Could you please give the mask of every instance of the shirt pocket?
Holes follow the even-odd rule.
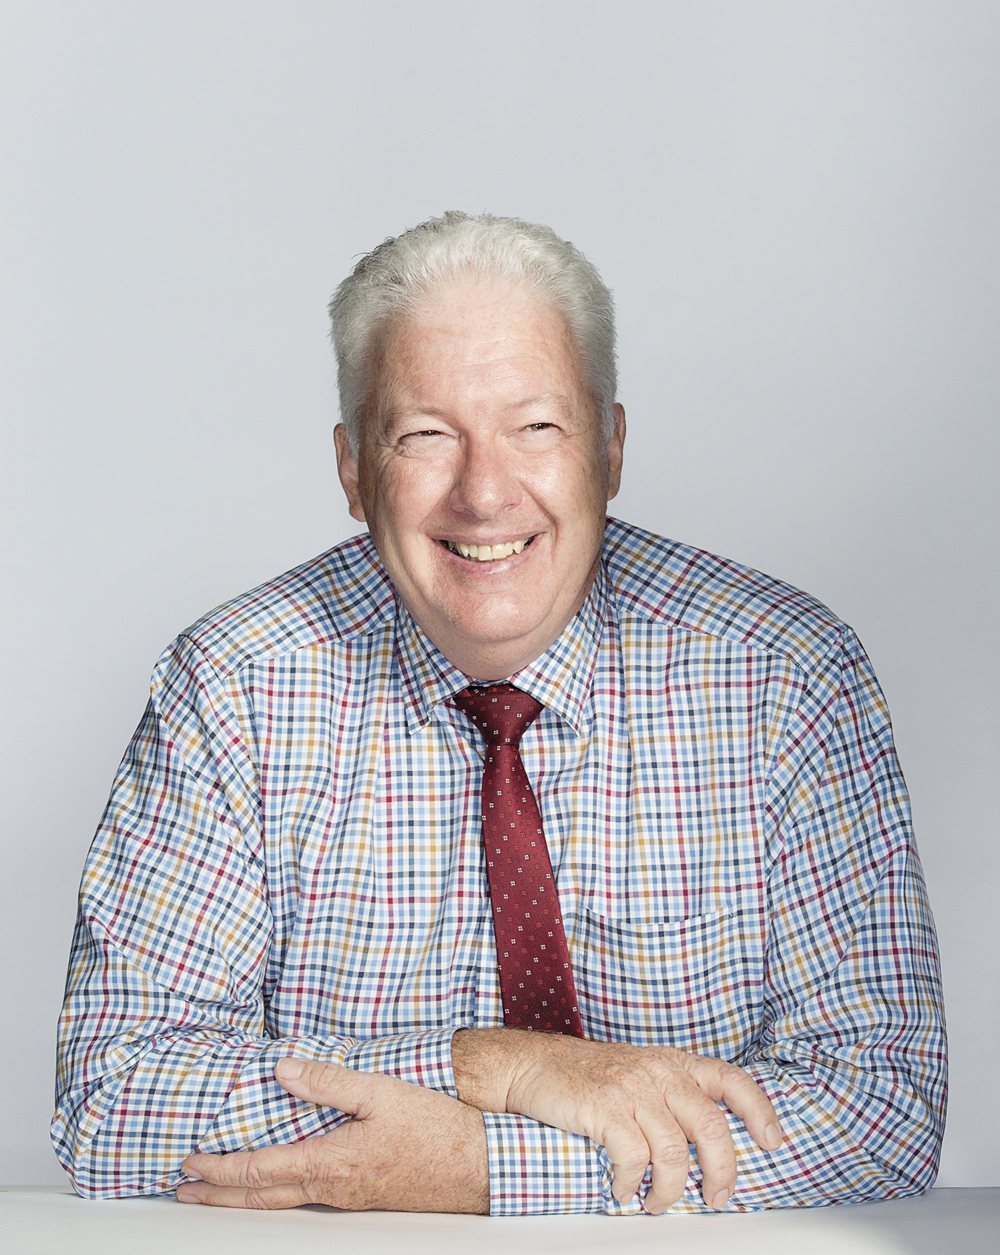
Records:
[[[677,920],[622,921],[582,908],[576,916],[573,937],[573,970],[585,1035],[597,1039],[627,1041],[637,1045],[661,1044],[734,1061],[755,1035],[738,932],[733,926],[734,910],[729,902],[708,913]]]

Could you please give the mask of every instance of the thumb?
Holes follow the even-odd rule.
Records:
[[[297,1098],[319,1105],[331,1107],[364,1119],[368,1114],[380,1082],[392,1083],[391,1079],[377,1074],[360,1073],[330,1062],[309,1061],[293,1057],[279,1059],[275,1067],[275,1077],[285,1090]]]

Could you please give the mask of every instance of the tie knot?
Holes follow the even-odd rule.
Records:
[[[525,729],[535,720],[544,707],[529,694],[509,684],[498,684],[487,687],[470,686],[455,695],[454,703],[467,714],[481,731],[488,744],[517,746]]]

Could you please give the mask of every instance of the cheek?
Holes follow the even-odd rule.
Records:
[[[546,504],[549,512],[568,530],[590,530],[597,515],[603,521],[607,497],[607,476],[603,467],[588,459],[567,465],[563,463],[536,481],[538,500]]]
[[[373,473],[365,487],[365,507],[370,526],[384,534],[391,534],[404,544],[408,534],[419,532],[429,524],[441,502],[447,498],[448,478],[442,470],[413,459],[398,458],[379,468]]]

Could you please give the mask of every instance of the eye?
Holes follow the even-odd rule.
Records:
[[[403,441],[424,438],[431,438],[443,436],[445,434],[438,429],[422,429],[417,431],[405,432],[398,438]]]
[[[554,428],[555,424],[543,421],[531,424],[526,427],[525,430],[538,432]]]

